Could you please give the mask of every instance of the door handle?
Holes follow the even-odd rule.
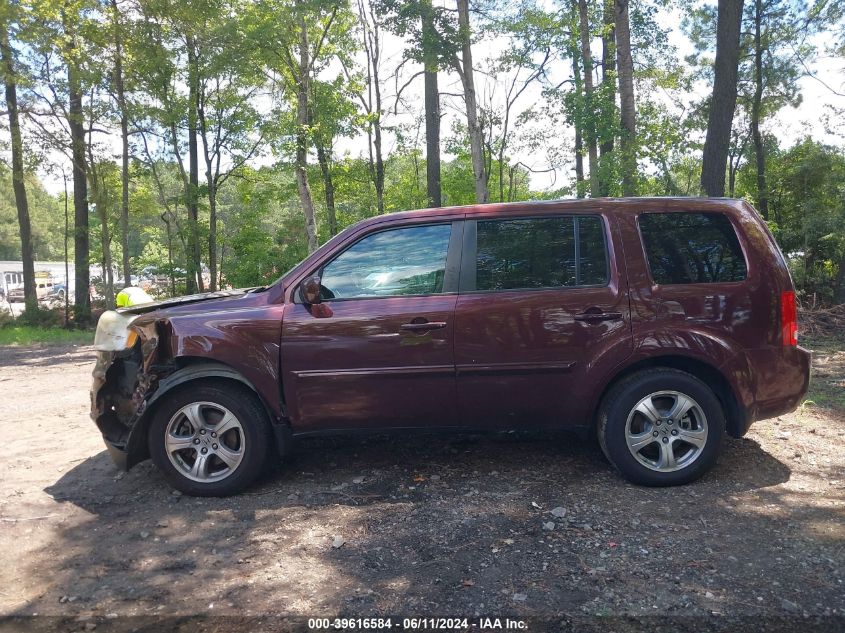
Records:
[[[591,323],[614,320],[620,320],[623,316],[621,312],[613,312],[593,311],[589,310],[573,316],[574,320]]]
[[[400,325],[400,330],[416,332],[424,332],[438,329],[442,329],[446,327],[447,323],[442,321],[430,322],[413,322]]]

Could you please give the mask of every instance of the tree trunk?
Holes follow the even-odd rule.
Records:
[[[210,274],[209,283],[209,290],[213,292],[217,290],[218,269],[217,260],[217,207],[216,203],[217,191],[217,178],[214,168],[214,157],[209,150],[207,120],[205,114],[205,95],[198,91],[197,106],[197,113],[199,128],[199,133],[202,143],[205,168],[206,185],[208,190],[209,210],[208,262]]]
[[[463,87],[475,187],[476,202],[483,205],[489,201],[489,193],[485,168],[483,149],[483,130],[478,119],[478,110],[476,92],[475,88],[471,46],[471,36],[469,14],[469,0],[457,0],[458,18],[462,48],[462,58],[459,67]]]
[[[442,207],[440,143],[440,115],[438,77],[438,61],[437,52],[433,49],[436,36],[435,29],[431,15],[432,8],[430,0],[424,1],[424,9],[422,14],[423,44],[425,48],[423,52],[424,62],[424,89],[426,144],[427,194],[429,207]]]
[[[90,164],[91,168],[92,192],[96,210],[101,225],[102,273],[102,280],[105,294],[104,296],[107,307],[111,309],[115,304],[115,299],[111,247],[111,241],[107,211],[108,207],[103,190],[104,184],[99,183],[97,171],[92,160]]]
[[[218,289],[217,279],[218,275],[217,242],[217,235],[218,231],[217,222],[217,206],[216,202],[217,192],[217,186],[214,178],[209,169],[207,178],[209,205],[209,239],[208,244],[210,277],[209,278],[209,290],[213,292]]]
[[[168,254],[168,261],[169,277],[171,288],[171,293],[174,297],[176,294],[175,277],[174,271],[173,256],[172,231],[169,218],[168,220],[168,210],[160,216],[166,227]]]
[[[322,141],[318,141],[316,145],[318,161],[324,185],[325,197],[330,235],[333,236],[338,233],[338,227],[334,195],[335,193],[333,180],[330,167],[328,154]]]
[[[80,79],[73,59],[67,60],[69,106],[68,117],[72,149],[73,171],[74,206],[75,291],[74,320],[81,325],[87,325],[90,320],[91,310],[89,288],[90,284],[89,263],[89,215],[87,181],[86,148]]]
[[[362,43],[367,59],[367,85],[368,95],[364,105],[370,117],[368,131],[370,172],[370,176],[375,186],[376,192],[378,215],[384,214],[384,190],[385,174],[382,147],[382,130],[381,126],[382,104],[379,69],[381,53],[380,30],[377,19],[373,16],[371,23],[363,0],[358,0],[358,7],[360,23],[362,28]]]
[[[596,143],[595,110],[594,106],[593,69],[592,57],[590,45],[591,37],[590,32],[587,0],[578,0],[579,24],[584,83],[584,118],[583,141],[587,146],[589,168],[590,192],[591,196],[598,196],[601,191]]]
[[[67,328],[69,324],[69,308],[70,292],[71,288],[69,274],[69,237],[70,233],[69,210],[69,199],[67,182],[67,178],[63,165],[62,170],[64,189],[64,241],[63,239],[64,251],[65,281],[64,308],[64,324]]]
[[[123,41],[120,22],[120,14],[116,0],[111,1],[115,33],[115,53],[114,80],[120,119],[122,150],[121,177],[122,193],[120,222],[123,277],[125,286],[131,285],[131,278],[129,248],[129,155],[128,116],[125,95],[125,86],[123,72]]]
[[[633,66],[630,39],[630,29],[628,5],[628,0],[615,0],[615,17],[616,45],[621,111],[621,156],[623,196],[637,196],[637,184],[635,100],[633,82]]]
[[[616,47],[615,24],[615,0],[603,0],[602,63],[602,76],[600,88],[602,112],[602,126],[599,135],[599,166],[602,174],[607,174],[611,165],[615,142],[615,127],[613,123],[615,118],[616,92]],[[601,179],[601,196],[610,195],[610,185],[609,180],[606,176]]]
[[[25,311],[30,312],[36,311],[38,306],[34,269],[34,260],[31,225],[28,202],[25,185],[25,177],[23,163],[23,149],[17,100],[17,85],[13,54],[8,39],[9,25],[4,18],[4,14],[0,14],[0,56],[2,60],[6,103],[8,110],[12,150],[12,179],[20,233],[24,286]]]
[[[382,148],[382,135],[380,118],[381,116],[380,95],[377,88],[377,118],[374,124],[375,171],[375,184],[377,199],[377,205],[379,216],[385,212],[384,200],[385,180],[385,171]]]
[[[737,95],[740,28],[742,13],[743,0],[718,0],[718,7],[716,53],[713,91],[709,106],[707,133],[704,146],[701,179],[701,186],[706,196],[717,197],[724,196],[725,186],[726,164],[730,141],[731,130]]]
[[[845,304],[845,250],[840,259],[838,273],[837,273],[834,291],[834,300],[836,304]]]
[[[310,67],[308,36],[304,16],[300,12],[299,21],[300,40],[299,45],[300,50],[297,103],[296,167],[297,185],[305,219],[309,253],[314,252],[319,246],[317,235],[315,212],[307,172],[308,127],[309,117],[309,91]]]
[[[576,198],[583,198],[585,194],[585,186],[583,162],[583,140],[582,136],[583,120],[583,112],[576,112],[573,118],[575,130],[575,162]],[[582,93],[582,76],[580,70],[578,49],[573,49],[571,53],[572,55],[572,72],[576,95],[580,97]]]
[[[188,251],[186,255],[186,292],[190,294],[204,290],[202,275],[201,253],[199,235],[198,214],[199,163],[197,138],[198,112],[199,75],[196,44],[194,39],[190,34],[187,38],[188,60],[188,82],[189,86],[188,121],[189,177],[186,202],[188,217]]]
[[[758,209],[764,220],[769,220],[768,197],[766,178],[766,160],[764,143],[760,129],[760,125],[763,85],[763,56],[765,52],[762,42],[762,31],[763,9],[761,0],[755,0],[754,27],[754,79],[755,85],[750,120],[751,131],[755,154],[757,189],[757,203]]]

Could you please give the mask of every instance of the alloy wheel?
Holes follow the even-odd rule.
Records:
[[[243,427],[237,417],[225,407],[219,404],[210,402],[194,402],[180,408],[171,418],[166,428],[164,440],[166,453],[173,466],[185,477],[193,481],[206,483],[225,479],[237,469],[244,457],[245,445],[245,435]]]
[[[666,390],[652,393],[641,399],[630,411],[625,425],[625,438],[629,451],[640,464],[656,472],[673,472],[687,467],[700,457],[707,442],[708,430],[707,420],[702,408],[691,396],[677,391]]]

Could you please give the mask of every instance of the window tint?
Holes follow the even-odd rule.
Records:
[[[434,294],[442,292],[447,254],[452,225],[421,226],[390,230],[369,235],[350,247],[324,268],[321,281],[325,298],[342,298]]]
[[[738,281],[745,279],[747,271],[746,264],[735,230],[727,217],[718,213],[691,214],[687,213],[648,213],[640,216],[639,222],[653,279],[658,284],[712,283]]]
[[[606,283],[607,267],[603,226],[600,217],[561,217],[482,221],[477,222],[476,290],[500,290],[530,288],[549,288]],[[576,250],[576,235],[581,247]]]
[[[608,279],[607,268],[608,267],[602,219],[598,217],[578,217],[579,233],[579,271],[578,284],[583,285],[601,285],[606,284]]]

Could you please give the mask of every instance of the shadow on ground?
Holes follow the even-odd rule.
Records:
[[[84,345],[34,345],[30,346],[8,346],[0,347],[0,367],[15,367],[23,365],[31,367],[50,367],[68,365],[90,364],[92,368],[96,357],[92,346]]]
[[[791,475],[789,467],[749,440],[728,440],[720,466],[695,485],[669,489],[633,487],[615,475],[592,443],[561,434],[509,434],[488,436],[404,436],[306,441],[293,459],[246,494],[224,499],[195,499],[173,494],[149,461],[120,477],[103,452],[78,464],[45,490],[56,500],[85,512],[85,519],[58,528],[51,570],[31,568],[29,574],[52,574],[52,587],[18,613],[112,612],[135,615],[212,613],[317,615],[398,613],[447,614],[587,614],[654,613],[682,615],[731,610],[747,613],[781,611],[784,599],[804,609],[807,583],[828,602],[843,599],[829,569],[842,561],[841,542],[814,529],[831,518],[831,511],[780,487]],[[775,577],[782,582],[775,594],[768,589]]]

